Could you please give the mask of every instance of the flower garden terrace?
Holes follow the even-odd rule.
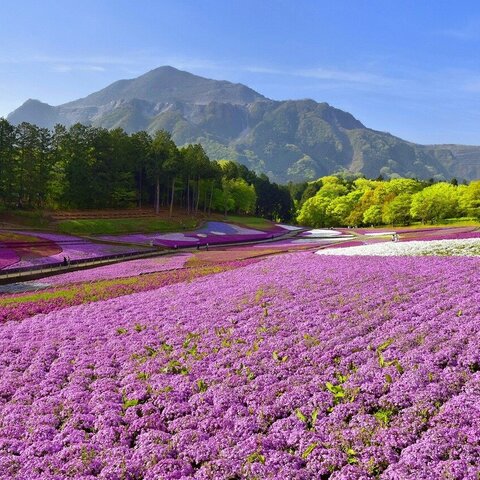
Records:
[[[37,267],[59,264],[67,257],[75,263],[116,256],[129,256],[148,252],[152,250],[174,248],[204,248],[208,246],[241,243],[258,243],[261,248],[275,246],[276,250],[283,251],[303,247],[328,246],[333,243],[342,243],[353,234],[356,238],[350,240],[364,244],[389,240],[388,230],[382,229],[320,229],[307,231],[286,225],[272,223],[261,219],[244,218],[245,225],[227,222],[211,221],[196,229],[187,230],[184,223],[183,231],[119,234],[82,237],[45,231],[21,230],[0,230],[0,270],[22,269],[26,270]],[[401,241],[459,238],[470,238],[480,235],[477,225],[467,227],[443,227],[402,229],[398,231]],[[231,217],[238,221],[241,217]],[[352,245],[351,241],[344,246]]]
[[[3,324],[0,328],[0,474],[3,479],[78,478],[186,478],[399,479],[477,479],[480,470],[479,417],[480,368],[478,323],[480,312],[480,258],[451,257],[334,257],[303,252],[274,256],[227,271],[95,303],[87,303]]]
[[[76,262],[80,261],[96,259],[100,260],[106,257],[118,255],[127,257],[134,254],[140,254],[164,248],[206,247],[207,245],[258,242],[288,235],[292,231],[291,227],[279,225],[265,221],[257,228],[250,228],[240,225],[222,222],[208,222],[196,230],[179,232],[165,233],[159,232],[155,233],[106,235],[93,237],[82,237],[42,231],[28,231],[0,230],[0,269],[22,269],[27,270],[38,266],[58,264],[67,258]]]

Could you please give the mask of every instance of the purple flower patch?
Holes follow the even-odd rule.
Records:
[[[76,478],[211,479],[384,479],[477,478],[480,471],[480,330],[480,258],[437,257],[331,257],[302,253],[275,256],[245,267],[149,291],[73,307],[1,325],[0,334],[0,475],[6,479]]]

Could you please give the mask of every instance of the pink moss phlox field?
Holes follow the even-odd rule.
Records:
[[[381,478],[390,480],[477,479],[480,471],[480,260],[476,258],[376,257],[320,257],[308,252],[274,256],[247,267],[184,283],[106,301],[82,305],[4,325],[0,329],[0,473],[2,479],[225,479],[309,479],[352,480]]]
[[[135,251],[140,249],[129,246],[95,243],[83,238],[67,235],[42,232],[21,232],[19,231],[15,233],[33,236],[54,242],[62,251],[57,254],[48,256],[29,259],[23,259],[14,264],[9,264],[10,268],[27,267],[38,265],[49,265],[47,264],[62,262],[64,257],[68,257],[72,260],[88,259],[102,257],[117,254],[127,253]]]
[[[191,254],[185,253],[172,256],[165,256],[152,258],[132,260],[109,265],[52,276],[45,279],[44,282],[53,285],[62,285],[81,282],[88,282],[109,279],[121,278],[135,276],[150,273],[182,268],[187,260],[191,257]]]
[[[328,244],[328,249],[335,248],[344,248],[354,246],[358,246],[363,245],[366,243],[362,241],[353,240],[351,241],[347,241],[340,243],[329,245]],[[370,242],[368,243],[372,243],[374,242]]]
[[[410,233],[415,235],[420,233],[426,236],[433,235],[452,235],[452,238],[456,238],[456,235],[461,234],[478,231],[478,227],[474,226],[467,226],[465,227],[437,227],[413,229],[394,229],[400,234],[410,234]]]
[[[60,253],[63,250],[53,241],[41,238],[34,235],[21,233],[9,230],[0,230],[0,269],[17,263],[24,259],[28,260],[32,260],[53,255]]]
[[[287,247],[318,246],[330,245],[343,242],[333,239],[319,239],[313,238],[311,239],[303,237],[295,238],[289,238],[276,241],[259,244],[254,246],[256,248],[262,248],[267,249],[272,248]]]
[[[16,264],[20,259],[14,250],[0,243],[0,269]]]
[[[188,282],[199,276],[211,275],[226,270],[238,268],[259,261],[254,258],[227,260],[208,265],[200,265],[195,267],[169,269],[132,277],[108,279],[63,285],[59,284],[38,292],[29,292],[0,295],[0,324],[7,321],[19,321],[37,314],[45,314],[75,305],[84,304],[156,289],[176,283]],[[44,278],[41,283],[47,283],[48,278]]]
[[[401,241],[418,241],[423,240],[427,241],[434,240],[457,239],[461,239],[480,238],[480,231],[475,228],[465,228],[463,229],[459,228],[454,230],[442,229],[438,229],[440,231],[417,234],[415,233],[410,235],[406,234],[402,235]]]
[[[166,233],[114,235],[98,237],[107,240],[132,243],[147,245],[153,244],[154,245],[170,247],[186,247],[211,245],[269,239],[287,233],[286,229],[274,224],[265,231],[248,228],[232,224],[221,222],[207,222],[204,226],[194,231],[179,233]]]
[[[363,240],[368,239],[368,243],[383,241],[382,237],[376,237],[373,235],[378,234],[385,233],[388,238],[390,232],[395,232],[400,235],[399,241],[423,241],[438,240],[459,239],[480,238],[480,230],[474,226],[469,226],[465,227],[436,227],[413,229],[399,228],[392,228],[388,230],[384,229],[356,229],[355,232],[361,234],[369,236],[362,239]]]

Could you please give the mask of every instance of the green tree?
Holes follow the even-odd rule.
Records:
[[[392,193],[396,195],[405,194],[412,194],[417,192],[422,189],[422,184],[416,180],[407,178],[400,178],[398,179],[392,179],[386,183],[385,181],[385,186],[387,193]]]
[[[315,181],[317,182],[308,183],[301,196],[299,203],[299,207],[301,208],[301,207],[308,199],[313,197],[314,196],[315,196],[322,186],[322,182],[320,181]]]
[[[458,200],[457,187],[448,183],[440,182],[425,188],[421,191],[414,194],[412,198],[412,203],[410,212],[412,217],[419,219],[424,223],[429,222],[433,223],[446,218],[455,216],[458,210]]]
[[[480,180],[475,180],[477,181],[472,181],[469,185],[461,190],[460,204],[463,209],[467,214],[475,217],[480,220]]]
[[[210,162],[208,157],[201,144],[196,144],[193,146],[194,150],[194,170],[196,182],[196,193],[195,208],[195,212],[198,212],[199,205],[201,192],[200,187],[200,183],[201,179],[208,176],[210,172]]]
[[[364,224],[369,225],[378,225],[382,223],[382,209],[380,205],[375,204],[371,206],[364,212],[362,220]]]
[[[408,193],[403,193],[394,198],[392,201],[384,205],[383,209],[382,218],[384,223],[388,224],[392,224],[392,226],[399,225],[409,225],[412,219],[410,214],[412,202],[412,195]]]
[[[95,175],[95,168],[96,160],[92,143],[93,132],[93,128],[77,123],[70,128],[68,133],[64,134],[56,140],[61,149],[60,155],[64,162],[64,172],[66,183],[63,194],[62,204],[71,208],[92,208],[95,203],[95,189],[92,180]]]
[[[234,206],[235,210],[239,213],[254,213],[255,209],[256,201],[256,196],[255,189],[252,185],[248,185],[246,181],[242,178],[238,178],[240,179],[226,180],[224,181],[229,183],[228,189],[230,194],[234,201]]]
[[[133,133],[130,138],[130,154],[132,158],[131,162],[134,166],[136,183],[137,185],[137,203],[139,208],[141,208],[143,204],[147,170],[153,163],[152,158],[153,153],[152,138],[146,131],[138,131],[140,132]],[[154,167],[154,175],[157,173]],[[159,175],[161,171],[161,168],[159,168]]]
[[[14,158],[16,135],[15,128],[6,120],[0,117],[0,201],[5,204],[9,204],[13,203],[12,194],[14,190],[14,180],[15,176],[14,171]]]
[[[296,220],[301,224],[316,227],[326,227],[334,225],[336,219],[335,208],[330,206],[334,201],[340,197],[345,196],[348,192],[347,188],[340,179],[334,176],[321,177],[322,186],[314,197],[309,198],[302,206]]]
[[[53,208],[58,208],[63,206],[63,200],[65,196],[65,191],[68,184],[66,174],[66,166],[68,159],[67,151],[65,147],[68,142],[69,133],[66,127],[60,124],[56,124],[54,127],[51,140],[52,144],[52,170],[50,179],[48,185],[48,203]]]
[[[161,130],[156,132],[153,138],[151,146],[152,150],[149,158],[150,162],[147,169],[148,175],[154,178],[155,190],[155,198],[154,203],[155,207],[155,211],[158,215],[160,208],[160,179],[163,173],[171,178],[172,185],[170,211],[170,217],[172,214],[176,180],[180,173],[180,155],[176,146],[171,138],[170,133],[164,130]]]
[[[47,186],[51,170],[50,132],[46,129],[42,129],[29,123],[24,122],[16,127],[16,146],[15,150],[16,164],[16,184],[18,187],[18,205],[22,207],[37,207],[44,206],[47,192]]]
[[[157,139],[157,153],[163,160],[162,164],[163,166],[163,170],[168,178],[170,179],[171,185],[171,189],[170,206],[169,211],[171,217],[173,214],[173,208],[175,196],[176,184],[177,180],[183,177],[184,173],[184,160],[168,132],[162,131],[157,134],[154,139],[154,151],[156,147],[155,145]],[[159,193],[156,197],[159,198]]]
[[[236,162],[229,160],[219,160],[218,163],[222,169],[222,173],[223,177],[229,180],[231,180],[239,177],[239,170],[238,165]]]
[[[317,228],[330,226],[332,218],[327,212],[329,206],[331,202],[331,198],[319,195],[316,195],[308,199],[302,206],[297,216],[297,221],[300,225],[313,227]]]
[[[346,195],[337,197],[332,200],[327,209],[327,213],[333,217],[335,225],[349,225],[349,218],[355,207],[359,202],[363,195],[363,192],[355,190]]]
[[[225,217],[228,212],[233,210],[235,207],[235,201],[232,195],[230,188],[232,180],[226,179],[222,179],[221,184],[221,188],[215,188],[213,194],[213,205],[216,210],[223,210]]]
[[[210,215],[212,209],[214,198],[215,185],[221,183],[222,174],[222,170],[218,162],[214,161],[209,163],[209,166],[206,175],[209,184],[209,188],[208,213]],[[205,200],[204,212],[206,212],[207,206],[207,200]]]

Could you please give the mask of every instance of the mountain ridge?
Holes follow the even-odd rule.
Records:
[[[404,140],[389,133],[370,129],[352,115],[328,104],[310,99],[273,101],[243,84],[205,78],[164,65],[132,79],[119,80],[98,91],[79,99],[57,106],[52,106],[31,98],[6,117],[11,123],[18,124],[25,121],[49,128],[59,123],[69,126],[77,122],[110,129],[122,128],[129,133],[143,129],[151,133],[159,129],[168,129],[177,144],[201,143],[212,159],[229,158],[238,161],[259,172],[267,173],[273,180],[281,182],[310,180],[342,170],[362,173],[371,177],[383,176],[387,178],[401,176],[424,178],[469,180],[480,177],[480,147],[454,144],[420,145]]]

